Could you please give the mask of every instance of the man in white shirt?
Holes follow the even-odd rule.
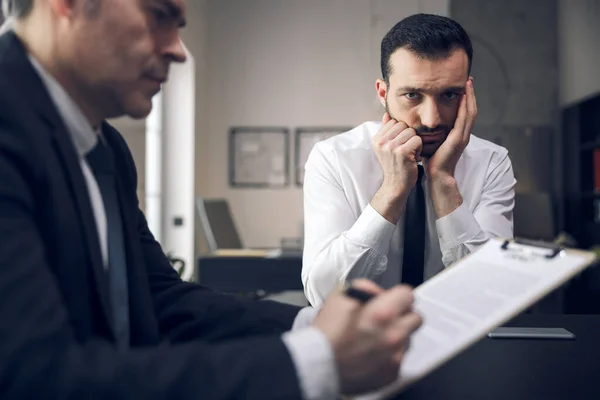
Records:
[[[339,282],[365,276],[386,288],[402,282],[415,286],[476,249],[492,237],[513,237],[512,218],[515,180],[507,150],[471,134],[477,110],[472,78],[470,73],[473,50],[469,37],[461,26],[449,18],[434,15],[418,14],[402,20],[387,33],[381,44],[382,79],[376,81],[377,94],[386,111],[381,123],[367,122],[347,132],[316,144],[306,163],[304,184],[305,242],[302,278],[308,300],[315,306],[319,306]]]

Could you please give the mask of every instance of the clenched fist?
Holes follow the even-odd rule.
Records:
[[[418,169],[417,164],[421,159],[422,141],[413,128],[409,128],[404,122],[399,122],[391,118],[387,112],[383,115],[381,130],[372,138],[372,146],[383,171],[383,183],[370,204],[385,218],[395,224],[401,215],[407,198],[418,177]]]

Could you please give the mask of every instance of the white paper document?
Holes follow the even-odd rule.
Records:
[[[410,348],[402,363],[399,379],[396,383],[378,392],[358,397],[358,399],[380,399],[399,392],[411,383],[420,379],[489,333],[493,329],[509,320],[582,271],[596,260],[594,253],[575,250],[564,250],[558,251],[547,248],[493,239],[478,250],[445,270],[415,289],[415,310],[421,314],[424,320],[422,327],[412,336]]]

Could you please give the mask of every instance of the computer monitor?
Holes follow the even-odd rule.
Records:
[[[206,239],[209,251],[213,253],[221,249],[242,249],[243,245],[234,222],[227,200],[223,199],[215,199],[197,198],[196,203],[198,215],[202,230]]]

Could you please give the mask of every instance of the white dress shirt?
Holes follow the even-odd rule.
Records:
[[[316,315],[316,310],[307,306],[300,311],[295,320],[291,331],[284,334],[282,339],[291,355],[305,399],[310,400],[327,400],[336,398],[339,390],[337,371],[333,351],[327,339],[321,331],[311,325]],[[62,119],[68,130],[79,158],[81,168],[84,176],[91,202],[97,228],[104,265],[108,269],[108,255],[107,222],[103,200],[96,180],[85,158],[86,154],[94,148],[100,137],[100,133],[95,131],[80,109],[58,82],[30,55],[29,59],[41,78]]]
[[[404,228],[403,216],[395,226],[381,216],[369,203],[382,184],[383,174],[371,144],[372,138],[379,130],[381,123],[367,122],[351,130],[318,143],[313,147],[305,166],[304,189],[304,219],[305,229],[302,276],[306,296],[313,306],[319,306],[338,284],[347,280],[362,277],[369,278],[387,289],[401,281]],[[472,135],[456,167],[455,178],[464,203],[444,218],[437,219],[429,194],[426,174],[422,180],[426,201],[425,280],[483,244],[491,237],[513,237],[513,225],[514,187],[516,183],[507,149]]]

